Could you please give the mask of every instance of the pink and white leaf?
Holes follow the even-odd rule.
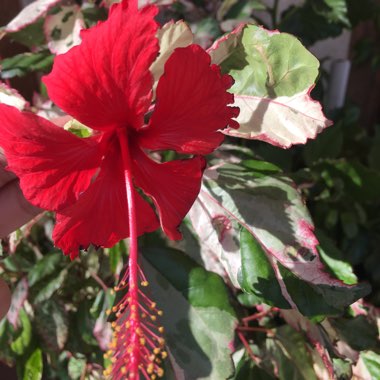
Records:
[[[198,198],[189,215],[192,225],[208,252],[212,251],[224,268],[234,286],[238,286],[237,275],[241,262],[237,235],[237,226],[241,225],[251,233],[269,256],[274,258],[299,278],[312,284],[342,287],[348,287],[339,280],[333,278],[326,272],[317,250],[318,242],[313,232],[314,228],[309,214],[302,198],[292,181],[283,176],[256,178],[240,178],[233,181],[223,175],[223,166],[207,171],[204,182]],[[206,250],[202,250],[202,259],[207,263]],[[222,225],[228,228],[216,226],[216,221],[223,221]]]
[[[227,129],[222,132],[228,135],[248,139],[260,140],[282,148],[288,148],[295,144],[305,144],[308,139],[313,139],[325,128],[333,124],[324,115],[320,103],[314,100],[309,96],[312,87],[302,92],[290,97],[278,97],[274,99],[255,97],[256,96],[235,95],[235,106],[239,107],[240,113],[237,119],[240,125],[239,129]]]
[[[26,106],[27,108],[28,103],[16,90],[10,87],[6,84],[2,82],[0,82],[0,103],[9,105],[15,107],[20,110],[23,110]]]
[[[9,322],[16,330],[18,326],[18,319],[20,311],[24,304],[28,296],[29,290],[29,286],[27,278],[23,277],[18,283],[12,295],[11,305],[9,310],[7,314],[7,318]]]
[[[10,33],[19,31],[27,26],[32,24],[45,15],[48,10],[63,0],[37,0],[26,6],[14,19],[13,19],[4,27],[3,32]]]
[[[313,138],[325,128],[332,124],[323,114],[320,103],[311,98],[310,93],[314,86],[318,74],[319,62],[313,55],[305,49],[297,38],[285,33],[281,33],[276,30],[272,31],[252,25],[242,24],[233,31],[217,40],[208,51],[214,63],[221,65],[223,71],[231,75],[236,82],[230,91],[235,94],[235,106],[240,107],[240,114],[237,119],[240,125],[239,129],[228,129],[222,132],[228,135],[241,138],[261,140],[286,149],[295,144],[304,144],[308,139]]]

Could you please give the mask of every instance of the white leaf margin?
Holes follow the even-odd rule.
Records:
[[[320,103],[311,98],[310,93],[314,86],[308,89],[291,97],[279,97],[274,99],[240,95],[234,95],[235,101],[234,106],[239,107],[240,113],[236,120],[240,125],[239,129],[228,128],[222,131],[226,135],[248,139],[260,140],[282,148],[289,148],[293,145],[298,144],[305,144],[307,140],[316,138],[317,134],[327,127],[331,126],[333,123],[325,117]]]
[[[2,31],[6,33],[11,33],[19,31],[27,26],[32,24],[45,14],[48,10],[62,1],[63,0],[37,0],[27,6],[13,19],[4,27]]]
[[[5,83],[0,81],[0,103],[15,107],[16,108],[20,110],[20,111],[24,109],[28,106],[28,102],[14,89],[9,86]]]

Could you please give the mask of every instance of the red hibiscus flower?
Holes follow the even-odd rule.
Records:
[[[0,146],[4,149],[9,167],[20,179],[20,184],[25,196],[31,203],[44,209],[55,211],[57,221],[53,235],[55,244],[72,257],[76,256],[79,250],[90,245],[110,247],[130,234],[128,223],[128,209],[126,193],[126,173],[132,173],[134,185],[153,201],[160,221],[150,205],[134,188],[134,197],[136,205],[138,235],[158,228],[159,224],[170,239],[177,239],[181,237],[178,227],[198,194],[205,163],[203,155],[212,152],[224,139],[219,130],[235,124],[236,109],[228,106],[234,97],[226,91],[232,84],[231,78],[220,73],[219,67],[210,64],[210,56],[197,45],[176,49],[166,63],[165,71],[158,84],[154,111],[149,121],[145,123],[152,100],[152,77],[149,68],[158,55],[157,24],[154,20],[158,8],[149,5],[138,11],[136,1],[125,1],[112,7],[108,20],[82,33],[82,43],[65,54],[56,57],[52,72],[44,79],[50,98],[68,114],[94,130],[93,137],[80,138],[31,113],[22,113],[11,107],[0,104]],[[163,163],[156,162],[146,153],[157,150],[173,150],[179,153],[190,154],[192,158]]]
[[[178,240],[181,236],[178,228],[198,194],[205,165],[204,155],[213,151],[223,140],[221,129],[238,125],[231,119],[237,115],[237,109],[229,106],[234,98],[227,90],[232,84],[231,76],[221,75],[219,66],[210,65],[210,56],[197,45],[176,49],[166,62],[164,73],[158,83],[153,113],[151,113],[153,79],[149,69],[158,55],[157,24],[154,20],[158,8],[148,5],[139,11],[135,0],[112,6],[108,20],[84,32],[81,44],[55,59],[53,70],[44,80],[51,99],[67,113],[94,130],[91,137],[81,138],[32,113],[23,113],[12,107],[0,104],[0,145],[4,150],[10,168],[20,179],[20,184],[26,198],[34,205],[56,212],[57,221],[53,234],[55,244],[72,257],[91,244],[95,246],[110,247],[123,238],[130,237],[130,252],[128,269],[116,290],[128,289],[117,306],[112,307],[117,318],[113,325],[115,333],[108,355],[113,364],[105,373],[115,379],[139,379],[139,373],[148,378],[163,375],[159,363],[166,355],[162,337],[163,327],[151,323],[162,314],[139,287],[148,284],[138,265],[137,254],[137,236],[161,227],[169,238]],[[193,156],[187,159],[161,163],[152,159],[149,153],[158,150],[170,150]]]

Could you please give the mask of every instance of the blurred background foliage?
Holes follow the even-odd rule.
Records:
[[[350,82],[347,100],[343,107],[329,111],[328,117],[334,121],[334,126],[325,130],[312,142],[285,150],[257,141],[226,139],[227,144],[240,144],[240,157],[245,158],[248,149],[250,159],[263,160],[275,165],[294,180],[301,190],[315,225],[322,259],[336,276],[349,284],[364,281],[371,285],[372,291],[365,299],[346,309],[343,315],[327,318],[318,309],[309,319],[264,303],[260,305],[222,282],[219,277],[203,269],[194,261],[172,247],[169,262],[166,255],[157,255],[159,249],[168,249],[169,243],[157,232],[141,238],[140,245],[150,266],[163,277],[158,288],[182,290],[182,281],[193,281],[204,290],[193,295],[181,292],[184,305],[165,310],[165,314],[187,313],[191,308],[206,324],[223,323],[217,318],[202,319],[202,308],[215,307],[233,315],[239,325],[233,344],[236,371],[232,378],[236,380],[261,379],[327,379],[332,376],[341,380],[355,378],[367,380],[380,378],[380,352],[378,342],[380,295],[380,124],[378,103],[370,109],[365,105],[379,84],[380,53],[379,48],[380,8],[378,2],[369,0],[307,0],[280,10],[280,1],[241,0],[208,1],[196,0],[179,0],[173,3],[169,1],[157,1],[161,8],[159,19],[161,24],[173,18],[187,20],[201,46],[209,47],[214,40],[243,22],[250,22],[294,34],[308,47],[326,38],[337,37],[345,30],[353,31],[350,54],[353,76],[364,70],[371,76],[373,87],[367,86],[367,99],[354,99],[361,79]],[[106,310],[112,306],[115,296],[112,290],[127,259],[127,246],[123,241],[112,249],[84,252],[72,262],[54,248],[50,236],[53,220],[47,213],[36,222],[26,226],[2,241],[0,268],[1,276],[11,285],[13,293],[12,307],[7,319],[0,321],[0,357],[3,362],[16,367],[18,379],[101,379],[104,364],[103,353],[110,336]],[[6,35],[6,43],[16,46],[16,42],[33,51],[26,51],[18,45],[12,49],[18,52],[1,60],[1,78],[8,81],[31,101],[30,87],[38,91],[39,105],[45,101],[45,89],[39,85],[40,76],[51,69],[53,55],[47,47],[40,19],[25,29]],[[217,362],[215,356],[226,354],[212,352],[205,341],[201,345],[190,336],[186,326],[182,326],[173,336],[171,343],[174,351],[189,347],[188,358],[182,364],[191,373],[192,364],[199,368],[198,374],[188,378],[222,378],[223,371],[229,371],[228,364],[219,362],[220,371],[212,372],[209,367]],[[107,10],[99,1],[83,3],[79,0],[77,4],[83,6],[84,23],[87,27],[107,17]],[[318,82],[312,96],[325,104],[330,74],[322,67]],[[175,371],[167,361],[165,379],[176,378]],[[324,362],[327,354],[333,365],[334,376]],[[177,278],[168,276],[168,266],[180,274]],[[26,89],[21,84],[20,77],[32,84]],[[325,354],[314,342],[324,342]],[[204,332],[198,321],[199,335]],[[362,34],[363,29],[371,32]]]

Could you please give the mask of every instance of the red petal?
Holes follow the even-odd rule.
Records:
[[[154,20],[157,10],[155,6],[149,6],[138,11],[134,2],[130,4],[126,1],[121,4],[114,5],[107,21],[100,23],[94,27],[82,32],[82,42],[79,46],[74,47],[65,54],[56,56],[52,72],[44,78],[44,82],[47,86],[50,98],[66,112],[83,123],[95,129],[101,129],[113,126],[131,126],[138,128],[143,125],[143,117],[149,107],[151,100],[152,76],[148,70],[158,53],[158,42],[156,37],[157,25]]]
[[[148,127],[141,132],[141,144],[148,149],[159,150],[171,149],[181,153],[200,154],[208,154],[220,145],[224,137],[219,131],[227,126],[234,127],[237,123],[230,118],[236,117],[238,112],[236,108],[226,106],[233,102],[233,95],[226,91],[232,84],[232,78],[227,75],[221,75],[219,66],[210,65],[210,57],[199,45],[189,45],[191,46],[176,49],[165,65],[165,72],[159,81],[157,89],[157,104]]]
[[[53,234],[55,245],[62,249],[65,254],[69,254],[72,258],[78,255],[79,249],[87,248],[91,244],[95,246],[111,247],[120,240],[129,236],[128,215],[125,181],[120,150],[116,144],[114,149],[104,160],[98,177],[85,193],[81,195],[75,204],[57,213],[57,222]],[[138,217],[137,230],[138,235],[153,231],[159,227],[157,218],[153,210],[145,200],[135,191],[136,208]]]
[[[148,157],[139,149],[135,148],[132,155],[133,159],[133,170],[136,186],[140,187],[147,195],[151,197],[158,211],[162,228],[169,238],[176,240],[181,239],[181,234],[178,230],[179,225],[188,212],[195,200],[200,190],[202,176],[206,163],[203,157],[199,156],[190,159],[173,161],[160,164],[152,160]]]
[[[78,195],[88,187],[101,161],[101,156],[97,141],[93,138],[81,139],[48,121],[32,113],[22,113],[16,108],[0,104],[0,145],[4,150],[9,169],[15,173],[20,179],[20,185],[25,197],[33,204],[42,208],[50,210],[57,210],[76,201]]]

